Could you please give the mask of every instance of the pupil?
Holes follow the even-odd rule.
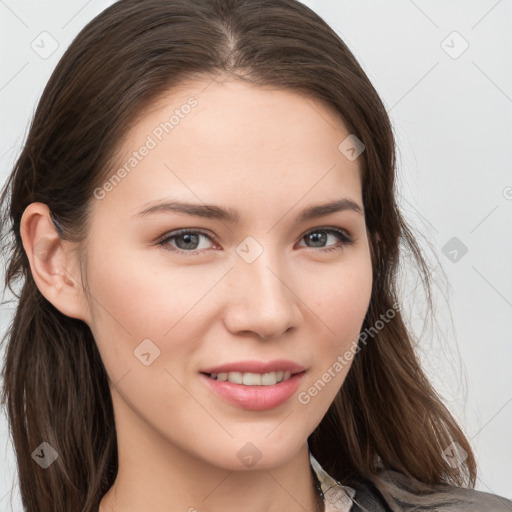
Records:
[[[186,247],[183,248],[190,248],[190,244],[194,245],[194,242],[198,243],[197,242],[198,235],[190,234],[182,234],[181,237],[177,239],[179,241],[180,239],[184,241],[186,243],[182,244]]]
[[[323,241],[325,244],[326,238],[326,233],[324,232],[320,232],[318,233],[313,233],[309,235],[313,242],[313,243],[317,243],[320,242],[320,246]],[[320,236],[319,235],[318,237],[319,233],[321,233]]]

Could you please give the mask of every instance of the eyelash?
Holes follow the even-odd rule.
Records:
[[[218,243],[216,239],[204,231],[188,229],[182,229],[175,232],[171,235],[167,234],[157,242],[157,246],[161,246],[170,251],[180,253],[187,256],[191,256],[199,254],[205,250],[187,251],[177,248],[170,248],[169,242],[186,234],[199,234],[204,236],[213,242]],[[346,231],[332,227],[321,227],[310,230],[303,235],[300,240],[314,233],[320,232],[335,235],[342,241],[342,245],[329,246],[325,248],[318,248],[318,252],[322,252],[324,253],[341,249],[354,243],[353,239],[348,234]],[[310,247],[310,249],[315,249],[314,247]]]

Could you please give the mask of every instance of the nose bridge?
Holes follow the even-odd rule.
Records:
[[[275,250],[268,248],[258,247],[254,240],[246,240],[240,244],[237,250],[238,255],[236,259],[235,268],[230,277],[231,281],[230,289],[232,293],[226,319],[226,326],[233,331],[253,331],[266,338],[278,336],[291,327],[296,326],[299,319],[298,299],[292,291],[293,287],[283,257]]]

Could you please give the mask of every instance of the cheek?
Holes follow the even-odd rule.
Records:
[[[94,299],[93,305],[98,325],[111,326],[133,339],[135,335],[154,336],[160,339],[172,332],[175,327],[202,298],[206,296],[207,292],[222,276],[221,272],[202,273],[192,266],[166,265],[166,261],[160,250],[150,248],[146,251],[138,251],[131,247],[124,249],[117,247],[105,253],[99,252],[90,255],[88,283]]]
[[[372,270],[371,261],[368,253],[362,253],[353,258],[353,261],[346,264],[338,271],[334,271],[321,278],[322,288],[315,287],[315,302],[317,314],[323,322],[332,336],[326,338],[327,345],[333,348],[342,348],[350,335],[357,337],[361,327],[369,305],[372,288]]]
[[[298,396],[299,403],[325,412],[342,385],[356,355],[359,337],[371,296],[372,286],[372,269],[369,255],[361,254],[353,262],[333,274],[329,280],[323,279],[323,294],[317,287],[315,301],[316,312],[320,320],[317,325],[322,325],[323,336],[311,336],[315,341],[314,359],[311,372],[305,384],[303,394]]]
[[[203,274],[194,271],[192,267],[180,269],[162,266],[162,259],[157,262],[151,258],[129,257],[129,253],[118,249],[107,254],[90,255],[88,281],[93,298],[94,318],[91,328],[107,372],[115,390],[137,415],[152,423],[156,410],[167,425],[185,409],[193,416],[203,414],[197,405],[190,397],[184,375],[188,375],[205,330],[209,324],[206,320],[210,307],[208,292],[223,274],[218,272]],[[167,404],[168,416],[162,413],[163,404]]]

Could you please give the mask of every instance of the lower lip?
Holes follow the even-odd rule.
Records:
[[[231,404],[247,410],[267,410],[277,407],[286,401],[296,392],[305,373],[301,372],[293,375],[288,379],[274,385],[262,386],[248,386],[225,381],[219,381],[211,378],[204,374],[200,374],[201,378],[210,389],[224,400]]]

